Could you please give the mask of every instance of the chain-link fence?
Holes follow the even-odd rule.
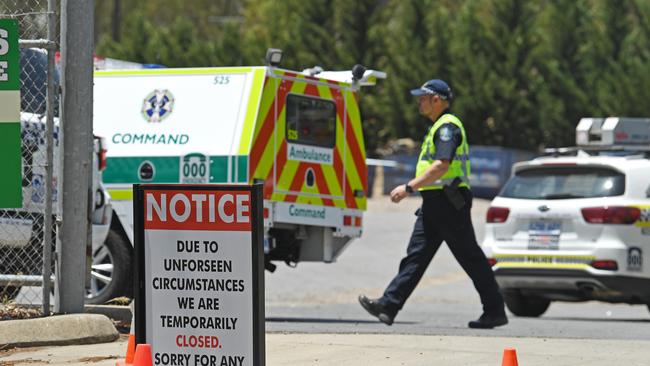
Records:
[[[55,233],[59,188],[57,182],[59,139],[59,131],[54,122],[58,117],[58,90],[59,76],[55,68],[56,36],[58,17],[54,13],[56,0],[1,0],[0,5],[0,19],[15,19],[19,25],[20,68],[22,163],[23,176],[22,181],[23,205],[18,209],[0,209],[0,302],[14,301],[21,304],[42,305],[44,315],[49,314],[49,310],[53,264],[52,255],[54,251],[56,237]]]

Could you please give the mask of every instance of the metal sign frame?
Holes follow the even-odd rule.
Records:
[[[264,288],[263,207],[263,188],[262,184],[248,185],[212,185],[150,184],[133,184],[134,234],[134,246],[135,264],[134,279],[135,307],[135,331],[137,344],[147,343],[147,336],[146,331],[149,314],[146,298],[146,273],[147,269],[145,254],[145,204],[144,193],[155,191],[212,191],[216,192],[233,191],[248,191],[251,195],[251,209],[250,213],[251,223],[251,261],[252,281],[250,285],[252,300],[252,331],[253,339],[249,340],[253,343],[252,352],[252,366],[265,366],[265,333]]]

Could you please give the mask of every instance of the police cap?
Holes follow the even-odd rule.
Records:
[[[453,94],[450,88],[446,82],[440,79],[433,79],[426,82],[420,87],[416,89],[412,89],[410,93],[414,96],[431,95],[438,95],[444,100],[449,100],[453,99]]]

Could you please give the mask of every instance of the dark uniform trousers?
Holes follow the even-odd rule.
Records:
[[[398,274],[391,282],[378,302],[384,306],[395,315],[402,307],[415,288],[442,242],[446,242],[450,250],[458,262],[471,279],[480,296],[484,312],[490,315],[504,315],[504,303],[493,273],[483,252],[477,243],[471,220],[472,193],[469,189],[461,188],[466,204],[459,210],[455,209],[441,190],[423,191],[423,203],[421,209],[417,213],[417,217],[407,250],[407,255],[401,261]]]

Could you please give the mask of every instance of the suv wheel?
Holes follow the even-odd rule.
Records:
[[[539,317],[549,308],[551,300],[530,296],[525,296],[518,292],[513,291],[504,293],[504,299],[507,307],[514,315],[522,317]]]
[[[93,253],[91,269],[91,286],[86,296],[86,302],[90,304],[102,304],[114,298],[122,296],[131,297],[133,292],[132,274],[132,266],[131,245],[118,232],[111,229],[108,234],[104,244]]]

